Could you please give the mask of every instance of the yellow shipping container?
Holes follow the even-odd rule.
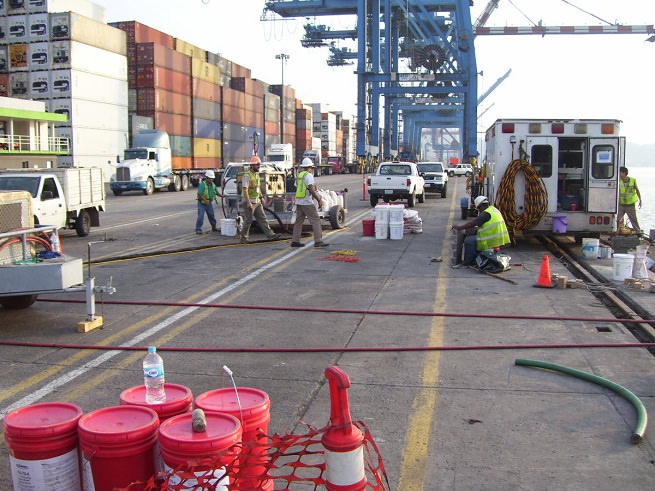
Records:
[[[210,64],[204,61],[192,57],[192,74],[193,78],[201,79],[206,81],[217,85],[221,85],[221,71],[219,67]]]
[[[194,153],[194,157],[221,157],[221,140],[217,139],[201,138],[194,138],[193,141]]]
[[[175,38],[175,50],[182,53],[186,54],[194,59],[198,59],[203,61],[207,61],[207,51],[191,44],[178,38]]]

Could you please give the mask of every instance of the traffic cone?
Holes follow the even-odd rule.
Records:
[[[549,263],[549,259],[548,255],[544,255],[542,259],[542,263],[540,272],[539,277],[537,283],[533,286],[544,288],[552,288],[556,285],[552,280]]]

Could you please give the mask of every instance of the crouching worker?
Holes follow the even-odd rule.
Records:
[[[453,225],[452,230],[466,230],[477,227],[477,234],[467,235],[463,242],[464,256],[463,263],[452,266],[455,268],[462,266],[470,266],[475,265],[476,258],[480,252],[488,249],[492,249],[510,243],[510,237],[503,217],[500,211],[489,203],[488,199],[483,196],[479,196],[474,200],[474,204],[479,213],[475,219],[460,225]]]

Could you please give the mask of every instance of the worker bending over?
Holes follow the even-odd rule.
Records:
[[[461,225],[453,225],[451,229],[458,230],[462,230],[471,229],[477,226],[477,234],[467,235],[463,242],[464,255],[464,259],[462,263],[453,265],[453,269],[462,266],[471,266],[475,264],[476,258],[480,252],[489,249],[500,247],[506,244],[510,243],[510,237],[502,214],[498,209],[491,205],[485,196],[478,196],[474,201],[474,205],[480,214],[474,219]]]

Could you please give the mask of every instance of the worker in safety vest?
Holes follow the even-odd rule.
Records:
[[[215,175],[214,170],[207,170],[203,179],[198,186],[197,197],[198,204],[197,217],[195,228],[196,234],[202,234],[202,228],[205,214],[206,214],[212,228],[212,231],[218,231],[217,224],[213,207],[213,202],[216,200],[217,196],[222,196],[214,183]]]
[[[639,189],[637,185],[636,179],[632,177],[628,177],[628,169],[625,167],[619,167],[619,201],[617,221],[620,224],[626,214],[634,230],[639,234],[642,233],[637,219],[636,204],[638,200],[640,210],[642,206],[642,200]]]
[[[314,238],[314,247],[319,248],[330,245],[322,241],[322,227],[318,211],[314,203],[314,198],[318,203],[319,208],[322,208],[323,204],[322,200],[317,192],[317,188],[314,182],[313,170],[314,164],[312,160],[308,158],[304,158],[301,164],[302,171],[298,175],[296,179],[296,197],[295,201],[296,209],[296,217],[293,229],[291,247],[304,247],[304,245],[300,240],[304,221],[306,217],[311,224]]]
[[[249,234],[252,222],[254,217],[268,240],[274,240],[279,238],[280,234],[274,233],[267,221],[266,215],[263,208],[259,172],[261,161],[259,157],[255,155],[251,159],[250,167],[246,173],[242,176],[242,195],[244,199],[244,215],[243,228],[241,238],[241,243],[249,243]]]
[[[475,264],[476,258],[480,252],[489,249],[493,249],[504,245],[510,243],[510,237],[502,214],[498,209],[491,205],[485,196],[479,196],[474,200],[474,204],[479,213],[478,217],[461,225],[453,225],[451,229],[458,230],[462,230],[471,229],[477,226],[477,234],[467,236],[464,240],[463,246],[464,252],[464,259],[462,263],[452,266],[455,268],[462,266],[471,266]]]

